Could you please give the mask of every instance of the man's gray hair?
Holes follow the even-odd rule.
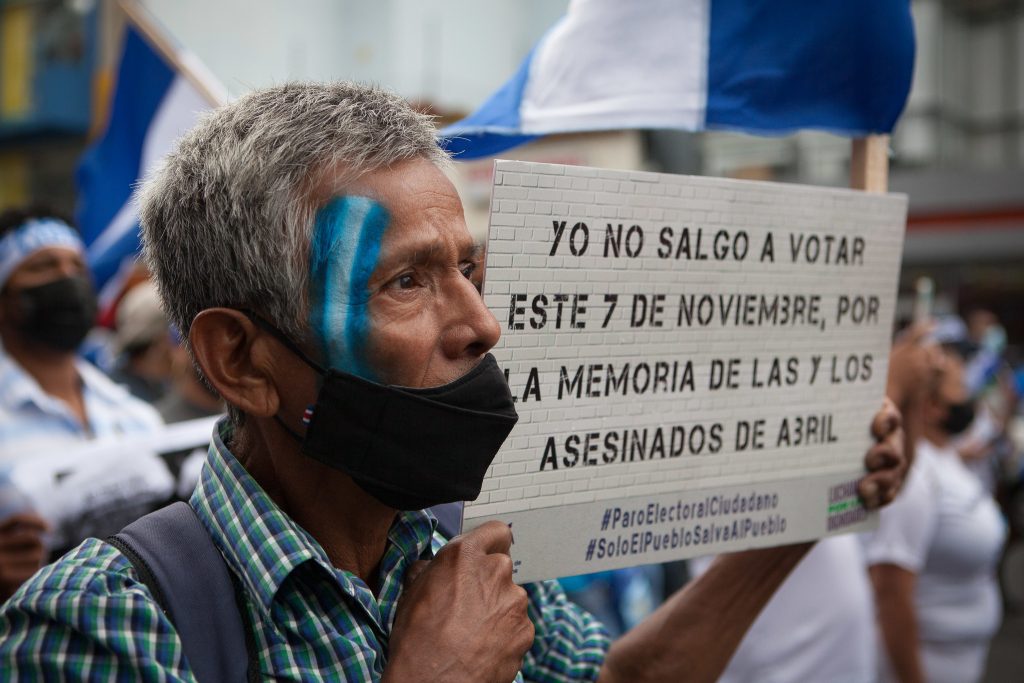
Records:
[[[313,190],[325,180],[325,174],[342,171],[334,187],[338,190],[361,174],[419,156],[443,166],[446,157],[437,144],[431,118],[415,111],[402,98],[378,87],[346,82],[330,83],[295,83],[256,91],[210,113],[183,138],[141,188],[139,201],[144,252],[172,321],[186,334],[196,314],[209,307],[223,306],[256,309],[290,335],[303,331],[307,285],[307,259],[318,201],[323,202],[330,198],[315,197]]]
[[[141,188],[139,202],[145,258],[155,277],[170,319],[185,334],[199,311],[216,306],[255,309],[293,338],[302,338],[307,304],[307,264],[317,204],[330,198],[315,196],[315,189],[328,181],[336,192],[361,174],[413,158],[425,158],[442,167],[448,159],[437,143],[431,118],[412,109],[402,98],[378,87],[346,82],[330,83],[294,83],[257,91],[209,113],[183,138]]]

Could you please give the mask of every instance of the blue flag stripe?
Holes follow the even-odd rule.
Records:
[[[474,113],[459,123],[460,127],[472,128],[480,132],[468,137],[456,135],[448,138],[442,130],[440,141],[447,151],[457,158],[470,151],[473,157],[488,156],[531,141],[542,136],[518,134],[520,123],[520,110],[519,106],[528,79],[533,56],[536,51],[536,46],[526,57],[515,74]]]
[[[79,200],[76,218],[87,245],[94,241],[129,200],[140,173],[140,162],[145,138],[151,122],[175,76],[174,72],[130,24],[126,31],[114,98],[106,131],[82,157],[77,173]],[[116,271],[120,259],[111,259],[111,263],[92,264],[97,282],[101,284]]]
[[[713,0],[711,7],[706,124],[708,128],[730,128],[766,133],[815,128],[856,135],[891,131],[904,105],[913,71],[914,54],[913,27],[907,3],[896,0],[859,0],[855,2],[807,2],[803,0]]]

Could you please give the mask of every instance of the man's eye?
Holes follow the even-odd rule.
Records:
[[[472,262],[463,265],[460,269],[462,273],[474,286],[478,292],[482,294],[482,275],[478,263]]]
[[[399,289],[410,289],[416,286],[416,277],[411,273],[406,273],[398,277],[393,281],[393,285]]]

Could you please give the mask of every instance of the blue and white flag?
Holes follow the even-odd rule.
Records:
[[[132,195],[136,184],[170,150],[173,143],[196,122],[199,115],[216,104],[187,78],[164,59],[144,35],[129,22],[126,32],[108,124],[105,131],[83,155],[77,173],[79,200],[76,218],[86,244],[88,261],[98,285],[102,288],[119,270],[123,262],[133,258],[139,250],[139,223]],[[193,72],[202,73],[202,69],[193,56],[182,50],[177,56],[178,63],[188,65]],[[212,93],[222,92],[218,85],[204,74],[204,82]]]
[[[440,132],[448,149],[460,159],[488,156],[546,134],[619,129],[728,129],[760,134],[779,134],[801,129],[816,129],[854,136],[890,132],[903,108],[911,83],[915,46],[909,0],[572,0],[567,13],[532,50],[516,74],[472,115]]]

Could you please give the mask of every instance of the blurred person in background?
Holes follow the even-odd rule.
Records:
[[[970,468],[990,492],[997,492],[1001,486],[1013,483],[1017,471],[1016,446],[1010,433],[1011,422],[1014,418],[1019,404],[1019,396],[1011,367],[1005,358],[1007,335],[996,314],[986,310],[976,310],[968,314],[963,338],[953,346],[965,361],[965,382],[969,395],[975,399],[975,415],[968,429],[955,441],[955,446]]]
[[[43,207],[26,210],[11,210],[0,214],[0,415],[0,466],[9,464],[95,438],[144,432],[163,424],[155,410],[110,381],[104,374],[76,356],[77,348],[93,325],[97,309],[96,299],[84,258],[84,247],[77,232],[64,219]],[[0,521],[0,597],[6,597],[41,565],[45,552],[42,539],[47,524],[37,515],[26,509]]]
[[[878,648],[872,590],[857,534],[847,534],[821,539],[803,559],[773,596],[745,636],[719,680],[723,683],[804,683],[808,681],[827,681],[831,683],[872,683],[877,677]],[[922,379],[934,374],[936,346],[927,342],[928,327],[920,326],[911,329],[896,339],[891,352],[886,393],[904,415],[904,427],[908,433],[916,431],[913,421],[923,402]],[[694,577],[706,573],[715,556],[695,558],[688,563]]]
[[[171,341],[169,350],[171,370],[171,384],[164,396],[154,404],[166,424],[223,414],[226,409],[224,403],[217,394],[202,381],[194,364],[176,329],[172,325],[169,335]]]
[[[219,415],[226,413],[226,406],[220,398],[201,378],[176,327],[172,325],[170,329],[171,343],[171,384],[164,396],[154,405],[167,425]],[[177,481],[177,497],[182,500],[188,500],[199,479],[208,448],[204,446],[161,454]],[[461,524],[461,511],[458,518]]]
[[[116,316],[116,330],[114,336],[115,366],[110,375],[111,380],[123,385],[135,396],[151,404],[160,400],[167,392],[172,374],[172,345],[168,319],[161,308],[159,296],[154,284],[147,281],[136,285],[128,291],[117,305]]]
[[[969,426],[973,414],[972,401],[966,386],[964,364],[956,354],[947,350],[942,357],[941,374],[929,381],[929,397],[921,410],[921,431],[904,491],[890,507],[881,512],[879,529],[864,536],[864,547],[875,592],[883,655],[880,659],[880,681],[970,683],[981,679],[990,640],[1001,624],[1001,600],[995,572],[1006,536],[1006,526],[991,495],[965,465],[954,445],[954,438]]]
[[[665,574],[661,564],[644,565],[581,575],[562,577],[558,579],[568,598],[602,621],[612,638],[617,638],[638,624],[655,610],[665,598]]]

